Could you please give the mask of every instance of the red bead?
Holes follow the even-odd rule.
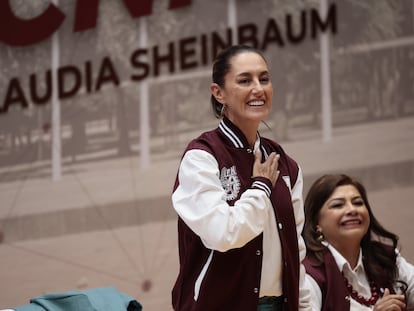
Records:
[[[370,306],[375,304],[379,297],[379,293],[378,289],[372,281],[370,284],[371,293],[371,297],[367,299],[361,295],[357,294],[359,293],[353,289],[352,285],[350,285],[347,279],[343,276],[345,285],[349,292],[352,298],[362,305]]]

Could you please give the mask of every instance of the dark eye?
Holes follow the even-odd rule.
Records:
[[[260,81],[262,84],[266,84],[270,82],[270,77],[262,77],[261,79],[260,77]]]
[[[331,208],[333,208],[338,209],[343,207],[343,203],[341,202],[334,202],[331,204]]]
[[[240,85],[241,84],[248,84],[250,81],[251,80],[247,78],[243,78],[238,81]]]
[[[363,206],[364,205],[364,201],[362,200],[357,200],[352,203],[356,206]]]

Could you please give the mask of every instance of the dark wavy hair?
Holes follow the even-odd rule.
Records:
[[[315,230],[318,223],[320,211],[326,201],[330,197],[337,187],[347,185],[352,185],[358,190],[367,208],[370,219],[370,224],[367,232],[362,239],[361,244],[363,259],[363,263],[369,280],[375,282],[378,286],[392,290],[392,286],[396,280],[398,273],[396,262],[396,255],[395,250],[398,245],[398,236],[384,228],[375,217],[369,203],[365,187],[358,180],[343,174],[335,174],[331,175],[325,175],[319,178],[314,182],[309,190],[305,200],[305,221],[303,235],[307,249],[307,254],[312,254],[322,263],[323,252],[327,249],[318,240],[319,233]]]
[[[212,77],[212,82],[217,84],[221,87],[225,87],[224,86],[225,75],[230,71],[231,67],[231,59],[235,56],[242,53],[247,52],[251,52],[259,54],[264,60],[266,62],[265,58],[261,51],[253,47],[245,45],[233,45],[223,50],[218,54],[213,62]],[[216,118],[222,118],[222,112],[223,104],[217,101],[215,97],[211,94],[211,103],[214,114]]]

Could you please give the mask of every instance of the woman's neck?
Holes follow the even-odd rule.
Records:
[[[253,149],[257,138],[257,130],[254,134],[254,135],[247,136],[245,133],[246,137],[247,141],[248,141],[249,147]]]
[[[344,248],[337,248],[338,252],[345,258],[350,265],[353,270],[357,265],[358,263],[360,248],[358,244],[358,247],[354,247],[352,248],[348,247]]]
[[[245,136],[250,147],[253,148],[257,138],[257,133],[260,122],[238,122],[229,118],[229,120],[239,128]]]

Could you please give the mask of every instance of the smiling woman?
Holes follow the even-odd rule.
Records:
[[[312,303],[313,310],[371,310],[374,306],[374,310],[405,310],[406,306],[410,311],[414,306],[414,267],[403,258],[397,250],[398,243],[398,237],[383,227],[375,217],[368,201],[366,190],[360,182],[346,175],[325,175],[316,180],[311,187],[305,201],[305,225],[303,233],[307,249],[307,255],[304,262],[307,272],[307,283],[311,291]],[[404,292],[400,291],[403,283]]]
[[[179,217],[178,228],[180,271],[173,289],[173,306],[175,311],[186,311],[237,310],[241,311],[262,310],[275,310],[296,311],[306,307],[309,299],[304,288],[304,270],[300,263],[305,254],[304,242],[300,235],[303,223],[302,187],[303,183],[302,173],[297,163],[285,153],[280,145],[269,139],[259,136],[258,126],[271,112],[273,89],[267,63],[260,51],[250,46],[238,45],[224,50],[219,54],[213,64],[211,91],[211,102],[215,116],[221,119],[218,128],[204,133],[188,144],[181,161],[172,196],[173,206]]]
[[[273,89],[266,61],[261,55],[255,52],[247,52],[235,55],[232,60],[232,65],[233,69],[227,73],[226,81],[213,82],[211,86],[211,91],[212,95],[221,107],[219,111],[224,115],[234,124],[242,130],[247,136],[251,148],[256,140],[257,129],[261,121],[267,118],[271,110],[272,105]]]

